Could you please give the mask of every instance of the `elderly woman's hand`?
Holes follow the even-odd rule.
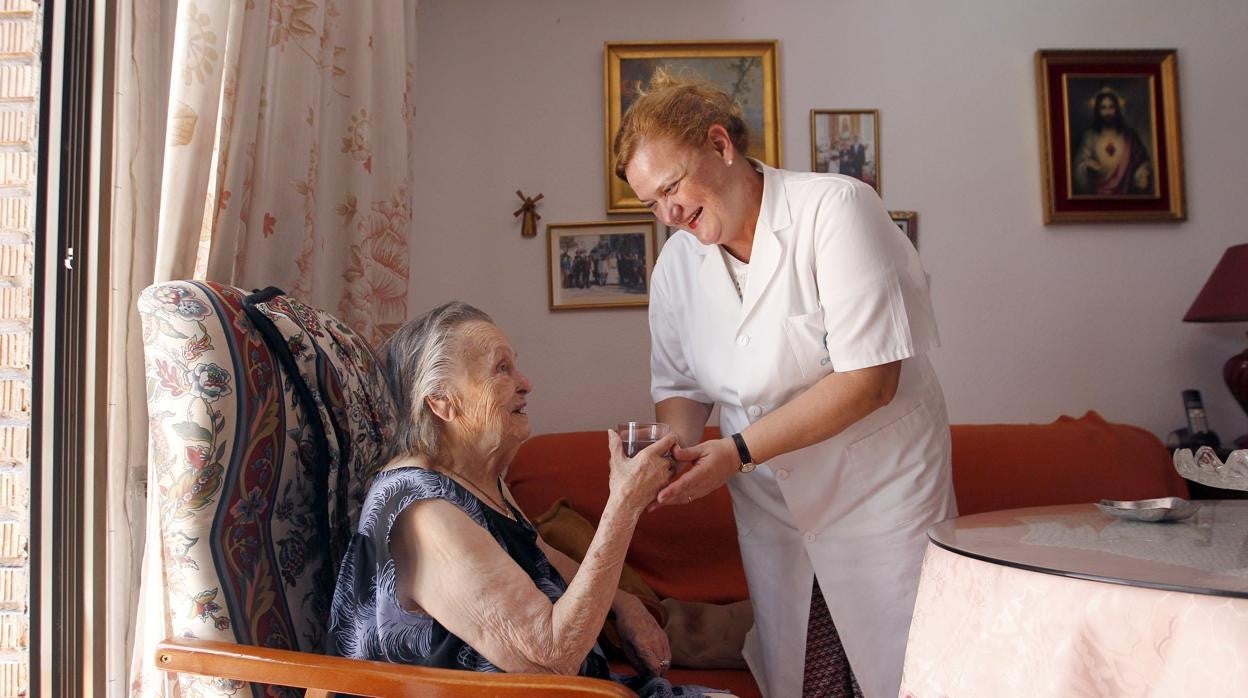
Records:
[[[670,668],[671,651],[668,637],[655,619],[636,596],[621,591],[614,607],[616,623],[626,656],[632,666],[643,674],[661,676]]]
[[[631,508],[643,509],[654,501],[656,495],[668,482],[675,471],[675,462],[667,455],[678,443],[675,433],[670,433],[638,453],[632,459],[625,456],[619,435],[613,430],[609,430],[610,466],[610,488],[612,495],[623,497],[623,501]]]

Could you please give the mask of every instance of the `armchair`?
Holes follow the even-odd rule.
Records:
[[[131,695],[242,696],[346,693],[376,696],[479,696],[634,695],[615,683],[575,677],[484,674],[322,656],[337,567],[356,520],[369,475],[378,464],[395,418],[388,391],[369,346],[343,323],[272,288],[252,294],[212,282],[173,281],[148,287],[137,302],[142,322],[150,439],[148,556],[158,554],[158,574],[144,574],[143,584],[159,587],[144,593]]]

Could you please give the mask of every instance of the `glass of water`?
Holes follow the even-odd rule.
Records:
[[[627,421],[617,424],[616,430],[623,443],[624,452],[627,457],[634,457],[637,453],[666,436],[670,431],[670,426],[664,423],[654,422]]]

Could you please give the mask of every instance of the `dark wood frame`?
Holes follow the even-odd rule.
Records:
[[[1039,50],[1035,56],[1040,135],[1044,213],[1044,223],[1151,221],[1180,221],[1186,218],[1184,194],[1176,51],[1172,49],[1140,50]],[[1116,79],[1147,77],[1151,88],[1151,138],[1154,150],[1149,153],[1152,162],[1156,195],[1075,195],[1072,182],[1070,158],[1072,137],[1069,121],[1070,108],[1067,77]]]

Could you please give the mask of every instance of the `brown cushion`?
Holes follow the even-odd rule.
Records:
[[[748,600],[727,604],[713,604],[665,599],[661,603],[666,612],[668,622],[663,626],[670,640],[673,666],[702,669],[748,669],[742,653],[745,636],[753,624],[752,606]]]
[[[745,634],[753,623],[752,609],[748,601],[725,604],[715,604],[666,599],[661,600],[634,569],[625,564],[618,587],[637,596],[665,630],[671,643],[673,665],[690,668],[747,668],[741,653]],[[582,561],[595,532],[594,526],[571,507],[566,499],[559,499],[545,512],[532,520],[543,540],[552,547],[578,562]],[[620,649],[619,637],[613,622],[608,620],[604,632],[604,640],[614,649]]]
[[[560,499],[546,512],[532,520],[543,540],[552,547],[578,562],[582,561],[595,532],[594,526],[572,508],[565,499]],[[619,588],[638,597],[661,624],[665,621],[666,616],[658,597],[635,570],[626,563],[621,573]]]

